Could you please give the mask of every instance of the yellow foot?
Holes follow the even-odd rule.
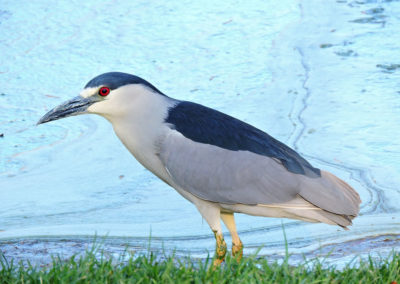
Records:
[[[213,262],[213,267],[215,268],[220,266],[224,260],[225,259],[221,259],[215,258]]]
[[[216,247],[215,258],[213,262],[213,267],[218,266],[223,262],[227,251],[227,247],[222,235],[222,234],[215,233],[216,243]]]
[[[241,241],[239,239],[239,243],[233,244],[232,247],[232,254],[235,259],[236,257],[236,259],[239,263],[241,259],[242,259],[243,253],[243,245]]]

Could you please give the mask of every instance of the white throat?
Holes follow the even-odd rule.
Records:
[[[134,84],[121,87],[111,93],[109,98],[103,102],[96,103],[89,108],[89,112],[98,114],[103,116],[112,123],[115,132],[119,138],[126,147],[135,157],[142,164],[158,176],[163,175],[164,169],[157,155],[159,149],[158,147],[160,142],[170,129],[165,123],[165,119],[168,114],[168,109],[178,103],[178,101],[159,94],[146,86]]]

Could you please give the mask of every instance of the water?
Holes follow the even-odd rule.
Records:
[[[268,2],[262,1],[238,2],[234,1],[194,3],[190,1],[156,2],[136,2],[58,1],[3,1],[0,10],[0,136],[0,247],[5,256],[46,262],[50,253],[76,254],[90,244],[94,235],[109,237],[103,241],[111,254],[120,252],[127,244],[137,251],[147,251],[149,236],[153,250],[176,250],[177,254],[204,257],[215,249],[213,235],[194,206],[138,164],[118,140],[106,120],[95,116],[79,116],[35,127],[37,121],[47,110],[76,95],[89,79],[103,72],[112,71],[130,72],[147,79],[163,92],[175,98],[195,101],[228,113],[260,128],[296,149],[315,166],[328,170],[349,182],[360,194],[363,201],[360,214],[349,232],[329,225],[237,215],[237,224],[248,255],[261,247],[260,254],[278,260],[285,252],[282,224],[285,228],[290,252],[300,259],[300,255],[314,256],[333,250],[330,261],[342,264],[357,255],[384,253],[399,247],[400,226],[399,222],[400,148],[400,57],[398,52],[400,15],[400,1],[290,1]]]

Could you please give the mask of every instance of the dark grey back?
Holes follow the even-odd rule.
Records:
[[[178,104],[169,110],[168,116],[165,121],[171,124],[173,128],[181,133],[186,137],[196,142],[214,145],[226,149],[234,151],[249,151],[261,155],[278,159],[289,172],[305,175],[311,177],[321,177],[320,169],[315,168],[295,151],[266,133],[246,123],[235,118],[210,108],[195,103],[183,101]]]

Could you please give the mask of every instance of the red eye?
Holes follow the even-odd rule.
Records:
[[[98,94],[101,96],[107,96],[110,92],[110,88],[106,87],[101,87],[99,90]]]

